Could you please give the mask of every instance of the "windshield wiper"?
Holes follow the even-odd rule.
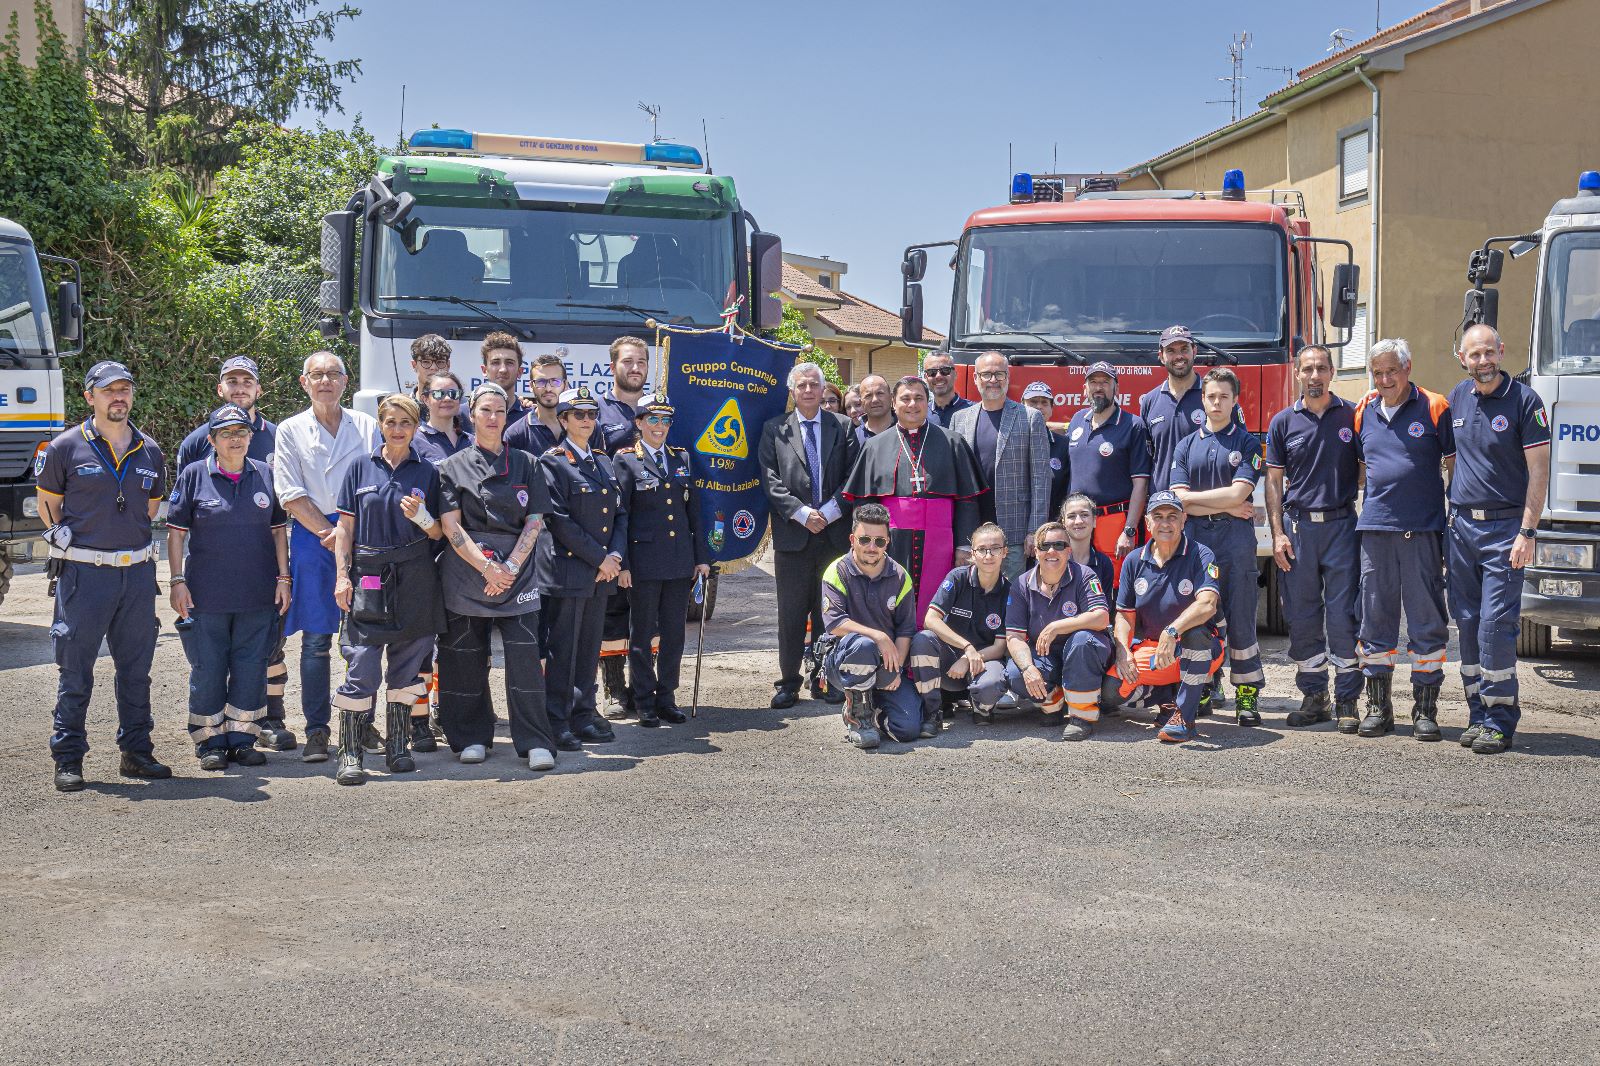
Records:
[[[1218,357],[1231,365],[1238,365],[1237,355],[1191,333],[1191,338],[1196,345],[1212,352]],[[1146,329],[1135,330],[1113,330],[1103,331],[1108,334],[1115,335],[1159,336],[1164,330]]]
[[[1042,335],[1024,330],[1008,330],[964,335],[963,340],[974,338],[989,338],[1011,336],[1024,336],[1036,339],[1048,348],[1068,357],[1080,364],[1086,364],[1088,361],[1086,357],[1060,343],[1053,341]]]
[[[533,332],[527,328],[486,309],[482,305],[497,306],[497,302],[490,300],[474,300],[452,295],[433,296],[411,295],[379,296],[379,300],[411,300],[448,303],[469,308],[485,318],[503,325],[515,334],[523,339],[531,341],[535,339]]]
[[[606,310],[635,314],[644,320],[656,315],[665,315],[669,313],[664,309],[657,309],[641,308],[627,303],[607,303],[573,302],[558,302],[555,306],[564,307]]]

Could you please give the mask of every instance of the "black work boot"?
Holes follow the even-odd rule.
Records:
[[[410,750],[410,716],[411,704],[407,702],[388,702],[386,718],[387,740],[385,752],[385,763],[390,773],[403,773],[412,772],[417,768]]]
[[[1358,729],[1359,737],[1370,738],[1392,733],[1394,729],[1394,715],[1391,699],[1392,675],[1369,676],[1366,682],[1367,712]]]
[[[864,750],[877,748],[881,740],[876,721],[876,712],[872,689],[860,690],[847,690],[842,715],[846,730],[846,739],[855,746]]]
[[[286,727],[283,695],[269,695],[267,696],[266,717],[262,719],[259,746],[270,751],[294,751],[298,744],[298,737]]]
[[[600,660],[604,695],[604,699],[601,711],[603,717],[614,720],[631,717],[634,712],[632,697],[628,689],[625,674],[625,657],[618,655],[605,656]]]
[[[359,737],[368,712],[340,710],[339,744],[336,766],[336,782],[341,785],[360,785],[365,783],[366,777],[363,766],[364,752]]]
[[[418,753],[431,753],[437,751],[437,740],[433,734],[428,714],[419,715],[414,712],[414,708],[410,717],[411,741],[412,750]]]
[[[1412,713],[1414,739],[1420,741],[1438,741],[1443,738],[1437,722],[1437,705],[1440,686],[1435,685],[1429,686],[1413,685],[1414,705]]]
[[[930,739],[935,737],[943,730],[943,720],[945,716],[942,697],[939,703],[931,714],[924,708],[923,716],[919,735],[921,739]]]
[[[1332,716],[1327,691],[1304,694],[1300,708],[1287,716],[1286,724],[1291,727],[1303,727],[1331,720]]]
[[[85,786],[81,760],[71,760],[57,764],[54,775],[54,787],[61,792],[73,792],[82,791]]]
[[[1337,731],[1343,734],[1353,735],[1358,733],[1360,722],[1356,699],[1342,699],[1335,702],[1335,716],[1337,723]]]

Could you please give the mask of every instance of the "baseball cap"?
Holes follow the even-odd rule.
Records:
[[[248,373],[259,382],[260,376],[257,363],[250,357],[243,355],[236,355],[225,360],[221,366],[219,373],[219,379],[236,370],[242,370]]]
[[[1098,374],[1105,374],[1115,382],[1118,376],[1116,367],[1112,364],[1103,360],[1097,361],[1089,366],[1085,373],[1085,378]]]
[[[1050,386],[1041,381],[1035,381],[1026,386],[1022,394],[1022,399],[1027,400],[1035,398],[1050,399],[1053,403],[1054,397],[1053,391]]]
[[[213,433],[227,426],[242,425],[251,428],[252,424],[249,414],[240,406],[230,403],[219,407],[212,412],[209,421],[209,431]]]
[[[114,382],[124,380],[133,382],[133,376],[127,367],[122,363],[110,360],[106,360],[94,364],[85,375],[84,384],[85,391],[100,387],[104,387]]]
[[[1149,515],[1159,508],[1169,507],[1181,512],[1184,508],[1182,502],[1175,492],[1168,490],[1160,490],[1151,494],[1146,505],[1145,514]]]
[[[657,392],[645,398],[636,409],[636,418],[643,417],[651,414],[672,416],[675,412],[674,406],[665,392]]]
[[[574,410],[598,410],[598,402],[586,385],[580,385],[575,388],[566,390],[561,393],[556,408],[557,415]]]
[[[1165,348],[1168,344],[1181,340],[1193,343],[1194,339],[1192,333],[1187,326],[1179,325],[1172,325],[1163,330],[1159,338],[1159,348]]]

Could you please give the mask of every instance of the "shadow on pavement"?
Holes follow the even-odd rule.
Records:
[[[54,662],[49,625],[0,621],[0,670],[30,667]]]

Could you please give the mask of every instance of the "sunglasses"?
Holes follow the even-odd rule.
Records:
[[[597,416],[596,412],[589,410],[584,410],[574,409],[564,413],[578,420],[587,421],[593,421]]]
[[[644,419],[645,423],[652,426],[659,425],[671,425],[673,422],[673,416],[657,415],[647,415]]]
[[[458,400],[461,395],[460,390],[453,388],[430,389],[427,394],[431,398],[437,400]]]
[[[1053,541],[1043,542],[1038,545],[1039,552],[1061,552],[1066,551],[1069,547],[1068,541]]]
[[[889,542],[888,538],[876,536],[863,536],[854,537],[856,543],[863,547],[872,547],[883,548],[887,546]]]
[[[953,376],[954,368],[925,368],[922,374],[926,377],[942,377]]]

